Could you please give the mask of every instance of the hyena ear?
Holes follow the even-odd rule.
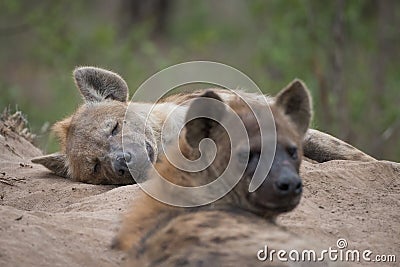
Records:
[[[122,102],[127,102],[128,98],[128,87],[125,81],[117,74],[110,71],[94,67],[79,67],[74,70],[73,74],[76,85],[80,91],[85,101],[96,102],[100,102],[105,100],[110,99]]]
[[[305,85],[301,80],[295,79],[284,89],[276,96],[275,100],[275,104],[279,107],[283,109],[285,115],[287,115],[295,125],[297,129],[300,134],[304,135],[309,127],[312,115],[312,100],[309,91]]]
[[[209,137],[219,124],[216,122],[221,120],[225,112],[225,108],[222,100],[214,91],[208,90],[198,98],[195,99],[190,105],[186,115],[186,120],[187,122],[185,126],[186,131],[185,134],[186,140],[189,145],[194,148],[197,147],[202,139]]]
[[[59,152],[55,152],[57,153],[49,154],[47,155],[34,158],[31,161],[34,163],[43,165],[45,167],[53,172],[57,175],[65,178],[69,178],[67,169],[68,170],[66,162],[66,155]]]

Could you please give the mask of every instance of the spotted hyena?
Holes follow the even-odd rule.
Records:
[[[131,211],[125,216],[120,232],[112,246],[127,251],[129,255],[128,266],[262,266],[267,265],[280,266],[279,261],[261,263],[256,256],[264,257],[265,244],[271,250],[313,249],[315,245],[298,237],[289,231],[275,224],[274,220],[277,215],[290,211],[298,205],[302,192],[302,183],[299,174],[302,151],[302,142],[311,118],[310,96],[307,90],[300,84],[294,83],[280,93],[270,106],[274,116],[277,135],[276,151],[271,170],[261,186],[254,193],[249,193],[248,188],[258,162],[262,164],[263,160],[260,156],[261,146],[267,144],[269,136],[261,136],[259,126],[255,117],[246,104],[238,98],[231,100],[228,104],[244,123],[248,136],[250,151],[246,161],[241,160],[245,145],[241,142],[231,143],[228,134],[222,126],[211,119],[199,118],[192,120],[184,126],[179,139],[179,146],[173,146],[176,155],[180,150],[188,160],[196,160],[199,156],[199,141],[208,138],[214,140],[218,152],[213,162],[207,169],[197,172],[189,172],[176,168],[164,155],[155,165],[155,169],[149,172],[148,183],[153,182],[156,172],[172,183],[187,187],[198,186],[209,183],[225,172],[229,159],[239,168],[244,165],[245,171],[237,185],[227,194],[213,203],[199,207],[191,208],[175,207],[161,203],[145,194],[136,199]],[[220,118],[221,124],[228,123],[232,117],[230,111],[203,105],[196,98],[190,105],[187,113],[189,118],[192,110],[213,113]],[[210,90],[203,93],[203,97],[213,98],[222,101],[218,94]],[[267,106],[255,103],[252,107],[256,114]],[[158,189],[158,194],[174,194],[161,185]],[[189,201],[198,195],[175,195]]]
[[[75,69],[73,74],[76,84],[85,102],[74,114],[56,123],[52,128],[60,139],[61,151],[33,159],[32,161],[43,165],[60,176],[83,182],[97,184],[129,184],[135,182],[126,165],[133,166],[131,170],[137,178],[146,175],[148,167],[162,155],[162,145],[177,134],[182,125],[183,119],[187,109],[187,104],[201,94],[201,90],[196,92],[169,96],[155,105],[148,103],[134,103],[129,106],[128,97],[128,87],[125,81],[117,74],[103,69],[92,67],[82,67]],[[306,134],[304,140],[304,151],[306,157],[319,162],[335,159],[344,159],[370,161],[372,158],[344,142],[324,133],[310,129]],[[247,101],[254,102],[265,101],[266,96],[253,94],[237,91],[231,91],[219,89],[218,93],[224,101],[228,101],[239,94]],[[166,115],[178,105],[180,105],[173,120],[166,121]],[[124,136],[131,141],[122,150],[122,129],[124,125]],[[296,80],[287,86],[303,86],[302,81]],[[163,143],[159,134],[164,125]],[[268,99],[271,103],[275,101],[274,97]],[[147,116],[152,108],[151,115]],[[126,113],[128,118],[124,120]]]

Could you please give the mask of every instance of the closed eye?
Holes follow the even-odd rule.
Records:
[[[297,160],[298,156],[298,150],[296,146],[290,146],[286,148],[287,152],[292,159]]]
[[[246,173],[249,174],[253,174],[260,160],[260,154],[261,152],[256,149],[256,150],[248,152],[249,151],[244,151],[239,153],[238,158],[240,163],[245,164],[246,164]]]
[[[154,160],[154,151],[152,147],[149,142],[146,141],[146,148],[148,155],[150,161],[153,162]]]
[[[114,136],[118,134],[119,128],[119,122],[116,122],[116,123],[111,132],[111,135]]]
[[[238,157],[239,162],[243,164],[248,164],[248,163],[250,159],[250,152],[248,151],[241,151],[243,152],[239,152]]]
[[[94,166],[93,169],[93,174],[96,174],[100,172],[101,166],[99,161],[97,161]]]

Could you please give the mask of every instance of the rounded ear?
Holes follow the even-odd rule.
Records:
[[[77,87],[80,91],[85,101],[94,102],[100,102],[105,100],[110,99],[122,102],[127,102],[128,98],[128,93],[129,89],[125,81],[117,74],[110,71],[99,68],[93,67],[79,67],[74,70],[73,74],[75,82]]]
[[[186,132],[185,134],[186,140],[191,147],[197,147],[202,139],[209,137],[218,125],[218,123],[222,118],[225,112],[225,108],[222,99],[214,92],[209,90],[197,98],[193,100],[189,107],[187,112],[185,121],[187,122],[185,126]]]
[[[57,153],[50,154],[43,156],[37,157],[32,159],[31,162],[42,165],[53,172],[57,175],[65,178],[69,178],[68,172],[68,168],[66,162],[66,155],[59,152],[55,152]]]
[[[309,127],[311,121],[312,115],[312,99],[308,89],[302,81],[298,79],[295,79],[275,97],[275,105],[283,110],[284,114],[288,116],[294,124],[300,134],[304,135]]]

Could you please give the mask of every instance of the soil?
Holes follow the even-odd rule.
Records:
[[[124,261],[124,253],[110,249],[111,242],[117,231],[123,214],[137,195],[140,189],[135,185],[119,187],[78,183],[55,176],[42,166],[30,163],[31,158],[43,154],[40,150],[31,144],[25,131],[12,121],[0,120],[0,266],[122,266]],[[304,182],[304,194],[300,205],[292,212],[279,217],[278,223],[301,235],[320,241],[328,247],[337,248],[336,243],[339,238],[345,238],[348,244],[348,249],[371,250],[374,254],[395,254],[399,263],[400,256],[400,164],[386,161],[369,162],[337,161],[316,164],[304,161],[302,165],[301,172]],[[375,266],[396,266],[396,264],[380,263]],[[367,265],[363,262],[358,264],[349,264],[362,266]]]

